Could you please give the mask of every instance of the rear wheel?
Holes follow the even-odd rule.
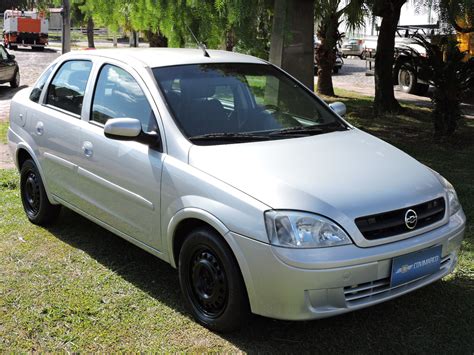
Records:
[[[60,206],[51,204],[47,197],[42,180],[36,165],[33,160],[29,159],[24,162],[20,171],[20,190],[21,198],[25,213],[30,221],[31,222],[38,225],[48,225],[56,219],[60,211]]]
[[[228,332],[238,329],[246,322],[250,314],[246,289],[236,261],[232,252],[226,243],[216,233],[207,228],[198,228],[189,234],[182,246],[179,257],[179,269],[180,283],[186,307],[198,322],[212,330],[222,332]]]
[[[428,84],[424,84],[418,83],[418,77],[416,71],[413,66],[408,63],[403,63],[400,67],[398,71],[398,83],[402,91],[408,93],[417,95],[421,95],[425,94],[428,90],[429,86]]]
[[[417,77],[414,68],[409,64],[406,63],[401,65],[398,71],[398,83],[402,91],[408,93],[412,94],[416,94],[417,90]]]

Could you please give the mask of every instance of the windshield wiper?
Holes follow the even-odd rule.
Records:
[[[289,135],[308,135],[326,133],[336,131],[340,131],[347,130],[347,128],[339,124],[335,125],[331,123],[332,124],[323,125],[301,126],[297,126],[283,129],[274,131],[268,134],[270,136]]]
[[[252,141],[269,140],[269,135],[263,135],[248,133],[210,133],[206,134],[189,137],[189,140],[194,141],[240,141],[245,142]]]

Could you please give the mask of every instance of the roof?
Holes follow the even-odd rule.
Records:
[[[190,64],[213,63],[253,63],[262,64],[267,62],[252,56],[232,52],[217,50],[207,50],[211,57],[205,57],[201,49],[177,48],[116,48],[114,49],[105,49],[84,51],[79,53],[74,51],[74,55],[83,54],[89,56],[98,56],[111,58],[125,62],[138,61],[151,68],[156,67],[177,65]]]

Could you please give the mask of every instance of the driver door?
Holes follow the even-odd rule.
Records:
[[[78,174],[78,185],[82,195],[81,210],[112,227],[122,233],[158,250],[161,250],[160,225],[160,201],[161,173],[164,157],[163,153],[144,144],[132,141],[122,141],[109,139],[104,136],[104,125],[108,119],[119,118],[134,118],[140,120],[144,132],[157,131],[156,115],[146,95],[146,87],[140,85],[141,79],[121,67],[105,63],[99,71],[92,101],[89,122],[84,122],[81,132],[81,147]]]

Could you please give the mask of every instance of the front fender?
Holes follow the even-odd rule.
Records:
[[[167,249],[171,266],[175,268],[177,267],[177,262],[174,258],[173,248],[175,233],[177,226],[183,221],[187,219],[195,219],[200,220],[208,224],[212,227],[219,233],[223,236],[229,232],[229,229],[225,226],[223,222],[219,220],[216,216],[204,210],[197,208],[183,208],[176,213],[171,219],[167,227],[167,231],[166,235],[167,241]]]

